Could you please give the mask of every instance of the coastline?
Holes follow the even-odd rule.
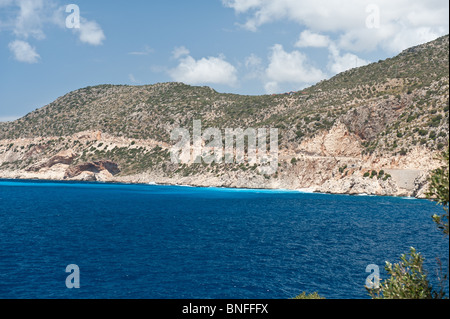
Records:
[[[418,197],[399,195],[386,194],[382,195],[362,193],[344,192],[321,192],[311,188],[300,188],[296,189],[280,188],[271,188],[239,187],[216,186],[212,185],[208,186],[192,184],[168,183],[147,182],[141,181],[122,181],[118,180],[100,181],[98,180],[94,181],[74,179],[59,179],[37,178],[4,178],[0,173],[0,182],[4,181],[17,182],[33,182],[70,184],[83,183],[87,184],[120,185],[134,185],[163,186],[184,187],[202,189],[208,189],[246,191],[263,191],[286,192],[306,194],[337,195],[345,196],[390,197],[414,200],[412,199],[427,199],[424,197]]]
[[[379,157],[375,154],[371,155],[361,155],[360,141],[341,125],[337,123],[330,133],[303,142],[299,149],[290,151],[282,150],[279,155],[278,171],[272,176],[262,175],[248,165],[243,167],[207,169],[201,167],[197,170],[188,166],[176,166],[164,163],[165,158],[153,153],[155,141],[122,139],[100,132],[81,132],[71,136],[6,140],[0,145],[0,178],[60,181],[92,181],[136,184],[187,185],[195,187],[222,187],[234,189],[282,189],[315,193],[351,195],[366,195],[424,198],[428,182],[428,175],[430,171],[439,167],[439,162],[435,160],[435,155],[425,148],[418,146],[405,156]],[[106,154],[90,160],[84,158],[86,152],[102,154],[106,147],[111,150],[119,149],[132,154],[138,150],[147,149],[148,159],[160,163],[149,168],[129,170],[131,165],[112,160]],[[168,153],[169,145],[158,146],[159,152]],[[330,145],[342,145],[341,149],[334,149]],[[346,142],[352,136],[352,148]]]

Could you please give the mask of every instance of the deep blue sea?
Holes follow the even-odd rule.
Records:
[[[426,257],[425,265],[432,283],[436,282],[438,266],[435,257],[441,258],[446,268],[449,254],[448,241],[432,222],[431,215],[441,212],[441,208],[429,201],[404,198],[310,194],[293,191],[217,189],[170,186],[0,180],[0,298],[103,298],[190,299],[289,299],[303,292],[316,292],[327,298],[352,299],[369,298],[364,287],[369,263],[379,265],[382,279],[386,278],[385,261],[395,262],[413,246]],[[80,289],[66,288],[66,267],[69,263],[78,265],[80,272]]]

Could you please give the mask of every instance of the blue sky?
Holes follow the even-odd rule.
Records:
[[[449,32],[449,9],[447,1],[399,0],[394,1],[382,0],[309,1],[297,0],[168,0],[164,1],[82,0],[67,2],[59,0],[0,0],[0,121],[15,119],[49,103],[69,92],[89,85],[108,84],[140,85],[174,81],[195,85],[207,85],[219,91],[243,94],[270,94],[302,89],[345,70],[394,56],[408,47],[433,40]],[[65,12],[70,3],[80,9],[80,28],[71,28],[75,11]]]

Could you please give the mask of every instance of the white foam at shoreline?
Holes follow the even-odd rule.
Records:
[[[301,188],[299,189],[294,190],[301,193],[315,193],[315,189],[311,188]]]

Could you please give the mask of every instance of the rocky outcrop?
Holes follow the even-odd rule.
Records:
[[[401,110],[411,103],[411,101],[405,100],[400,101],[394,99],[390,100],[384,100],[380,102],[374,102],[363,105],[349,112],[341,118],[341,121],[353,132],[363,140],[370,140],[376,137],[380,133],[384,131],[388,125],[396,121],[401,113]],[[409,96],[408,99],[412,99]]]
[[[359,157],[362,150],[360,137],[350,132],[345,125],[339,122],[328,131],[323,131],[311,139],[306,139],[299,145],[299,151],[313,155],[332,157]]]
[[[429,176],[426,172],[422,172],[420,175],[415,178],[413,191],[411,195],[413,197],[422,198],[426,198],[426,194],[428,189],[429,181]]]
[[[72,179],[76,177],[83,175],[83,180],[97,180],[97,176],[99,175],[107,178],[119,174],[120,170],[117,164],[111,161],[100,161],[96,162],[91,162],[85,163],[70,167],[65,171],[64,179]]]
[[[73,162],[76,155],[72,150],[64,150],[49,159],[32,166],[26,169],[28,171],[33,172],[37,172],[45,168],[50,168],[58,164],[71,165]]]
[[[351,177],[346,177],[340,180],[329,180],[315,190],[322,193],[343,193],[351,195],[365,194],[370,195],[376,195],[385,196],[389,195],[404,196],[409,196],[409,193],[405,190],[401,190],[393,180],[389,179],[385,181],[374,178],[366,178],[358,176],[349,176]]]

